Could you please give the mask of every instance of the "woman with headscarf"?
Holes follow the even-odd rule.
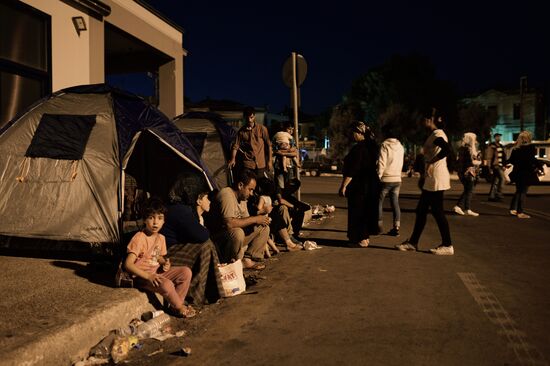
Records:
[[[434,108],[431,117],[425,118],[424,125],[430,133],[423,147],[425,158],[425,176],[421,177],[419,185],[422,191],[416,210],[416,214],[415,223],[412,235],[403,244],[396,245],[396,249],[403,251],[414,251],[418,250],[418,243],[427,220],[427,215],[431,207],[431,212],[438,226],[442,239],[442,244],[436,248],[430,250],[433,254],[440,255],[454,255],[454,249],[451,242],[449,226],[443,209],[444,195],[444,191],[450,189],[450,176],[446,161],[451,151],[447,136],[443,130],[444,123],[442,117],[437,115]]]
[[[454,208],[454,212],[460,215],[478,216],[480,214],[471,210],[471,201],[477,174],[477,169],[480,165],[479,153],[476,147],[476,142],[477,138],[475,133],[470,132],[466,132],[463,137],[461,146],[458,151],[458,166],[457,171],[459,179],[464,188],[463,192]]]
[[[170,202],[167,206],[167,212],[165,216],[165,223],[160,232],[165,236],[171,262],[176,265],[184,265],[192,269],[193,275],[187,297],[191,299],[194,304],[200,306],[206,303],[212,303],[223,296],[224,292],[220,279],[218,267],[219,261],[216,247],[210,239],[209,231],[204,225],[203,214],[208,212],[210,208],[209,192],[200,192],[189,197],[186,191],[186,184],[184,179],[178,179],[172,188],[168,198]]]
[[[377,172],[378,148],[374,140],[374,135],[364,122],[356,121],[350,125],[350,134],[355,144],[344,159],[343,178],[339,191],[340,196],[347,197],[348,205],[348,238],[352,245],[366,248],[369,244],[369,234],[378,233],[378,198],[379,180]]]
[[[515,183],[516,187],[515,193],[511,202],[510,210],[510,214],[522,219],[530,218],[530,216],[524,213],[524,206],[525,200],[529,186],[538,182],[538,174],[542,169],[542,163],[536,159],[536,150],[535,146],[530,144],[532,139],[530,131],[522,131],[519,135],[507,163],[513,165],[513,169],[510,175],[510,180]]]

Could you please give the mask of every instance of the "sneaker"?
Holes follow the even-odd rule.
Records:
[[[465,215],[464,211],[458,206],[454,206],[454,208],[453,209],[456,214],[461,215]]]
[[[432,249],[430,249],[430,252],[436,255],[454,255],[454,249],[452,245],[450,246],[440,246],[436,248]]]
[[[395,248],[400,251],[416,251],[417,249],[416,245],[411,244],[408,240],[406,240],[401,244],[395,245]]]
[[[399,237],[400,233],[399,235],[399,228],[394,228],[389,231],[388,231],[387,235],[392,236]]]
[[[514,216],[518,214],[517,211],[518,210],[511,210],[509,211],[510,215],[514,215]]]
[[[469,216],[473,216],[475,217],[479,216],[479,213],[477,213],[471,210],[468,210],[464,213]]]
[[[294,244],[298,245],[302,245],[302,242],[296,238],[292,235],[289,235],[290,239]]]
[[[531,216],[524,213],[517,213],[517,217],[521,219],[527,219],[531,217]]]

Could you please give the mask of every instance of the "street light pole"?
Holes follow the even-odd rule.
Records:
[[[527,84],[527,78],[526,76],[522,76],[521,78],[520,76],[520,132],[524,130],[524,97],[525,91]]]

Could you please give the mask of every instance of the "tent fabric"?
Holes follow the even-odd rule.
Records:
[[[215,184],[197,153],[183,134],[160,112],[140,98],[104,85],[92,85],[70,88],[56,93],[36,104],[0,131],[0,216],[2,220],[0,235],[94,243],[115,243],[121,240],[120,218],[123,205],[123,175],[124,161],[128,162],[128,173],[139,177],[138,183],[152,189],[151,193],[160,194],[166,193],[178,173],[193,175],[195,180],[208,189],[214,188]],[[84,148],[80,159],[72,159],[78,156],[51,153],[60,147],[49,134],[41,136],[40,126],[45,119],[47,132],[64,131],[62,144],[71,139],[82,145],[85,133],[72,128],[65,129],[66,125],[74,122],[76,115],[80,120],[95,121],[84,144]],[[45,153],[33,154],[37,149]],[[43,146],[43,142],[50,143],[49,147]]]
[[[199,112],[191,112],[174,118],[173,122],[185,135],[196,149],[200,150],[200,156],[215,180],[219,188],[227,187],[230,182],[230,173],[227,164],[231,155],[231,145],[236,135],[236,131],[224,120],[218,115],[213,113]]]

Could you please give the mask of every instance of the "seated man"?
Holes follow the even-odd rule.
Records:
[[[242,259],[244,268],[262,269],[266,267],[254,261],[262,258],[269,235],[269,228],[270,218],[264,215],[250,216],[247,207],[247,201],[256,187],[256,175],[251,171],[245,169],[236,178],[232,187],[227,187],[220,190],[214,203],[212,220],[211,222],[212,236],[219,246],[222,253],[223,260],[228,261]]]

